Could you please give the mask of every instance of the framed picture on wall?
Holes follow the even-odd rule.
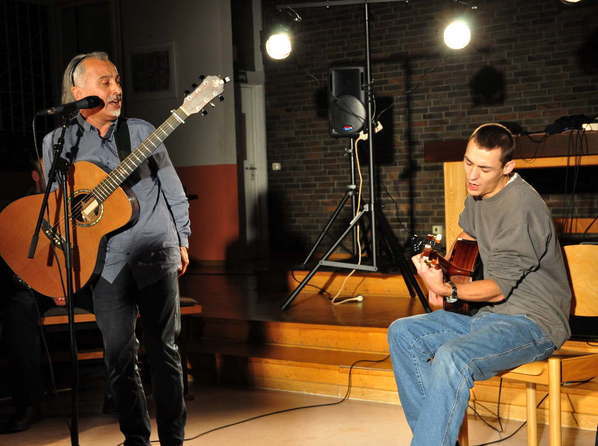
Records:
[[[129,53],[129,67],[127,91],[134,99],[157,99],[172,98],[176,97],[176,66],[175,59],[174,42],[168,42],[166,43],[140,47],[132,49]]]

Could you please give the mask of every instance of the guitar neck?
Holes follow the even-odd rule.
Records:
[[[92,193],[98,201],[103,202],[146,160],[150,157],[156,148],[180,125],[185,122],[188,116],[180,107],[171,113],[170,117],[167,119],[157,128],[133,151],[101,182],[93,189]]]
[[[156,129],[133,151],[101,182],[91,192],[98,202],[103,202],[146,160],[150,157],[157,147],[180,125],[192,114],[200,112],[212,99],[221,95],[225,83],[230,81],[229,77],[222,78],[215,76],[206,76],[202,82],[193,92],[186,96],[181,106],[172,112],[169,118]]]

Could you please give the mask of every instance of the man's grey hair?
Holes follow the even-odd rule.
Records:
[[[62,102],[63,104],[71,102],[75,100],[71,90],[74,85],[80,86],[81,79],[85,72],[85,64],[82,63],[85,59],[92,58],[111,62],[107,53],[105,52],[96,51],[96,52],[85,53],[77,55],[71,59],[64,72],[62,86]]]

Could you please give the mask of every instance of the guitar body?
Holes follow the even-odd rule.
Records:
[[[478,245],[475,241],[463,239],[457,239],[451,252],[447,267],[444,271],[445,276],[455,284],[471,282],[480,261]],[[474,314],[482,304],[460,300],[454,303],[449,303],[445,300],[443,304],[444,310],[463,314]]]
[[[104,257],[103,248],[107,236],[120,230],[137,219],[139,209],[137,201],[133,196],[129,196],[120,186],[154,151],[188,116],[200,112],[215,98],[221,95],[225,84],[231,80],[227,77],[207,76],[197,88],[186,97],[182,105],[171,113],[170,117],[156,129],[109,174],[91,162],[81,161],[71,164],[67,188],[72,216],[70,240],[72,249],[72,274],[73,290],[79,290],[101,271]],[[13,202],[0,213],[0,254],[16,275],[29,286],[41,294],[52,297],[63,297],[66,293],[66,275],[64,248],[64,236],[63,191],[59,189],[50,194],[34,257],[29,259],[30,245],[43,199],[43,195],[32,195]]]
[[[48,204],[34,257],[28,258],[31,239],[34,232],[38,213],[43,199],[43,194],[31,195],[17,200],[6,207],[0,214],[0,254],[15,274],[29,286],[41,294],[51,297],[63,297],[66,293],[66,275],[64,249],[61,244],[64,239],[63,189],[57,189],[49,195]],[[71,235],[73,274],[73,287],[76,292],[90,281],[94,275],[99,274],[103,265],[103,246],[108,235],[117,231],[135,220],[138,214],[137,200],[118,187],[102,202],[97,202],[90,192],[109,175],[92,162],[80,161],[72,164],[70,168],[68,189],[72,191],[70,200],[72,213]]]
[[[414,236],[409,240],[415,252],[419,251],[421,246],[423,246],[422,255],[426,258],[430,265],[443,270],[445,280],[451,280],[454,284],[464,283],[468,283],[479,278],[482,265],[477,242],[471,240],[461,239],[457,239],[452,249],[450,258],[448,260],[435,250],[439,243],[435,242],[433,237],[429,236],[424,238]],[[475,313],[484,303],[469,302],[461,300],[453,303],[449,303],[444,300],[443,307],[444,310],[458,313],[471,315]]]

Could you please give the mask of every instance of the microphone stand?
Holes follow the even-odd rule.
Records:
[[[71,431],[71,446],[79,446],[78,398],[79,380],[78,357],[76,337],[76,329],[74,321],[74,305],[73,296],[71,231],[70,195],[67,188],[68,184],[68,173],[71,163],[60,157],[63,150],[65,132],[71,120],[65,118],[62,126],[60,135],[57,141],[53,146],[53,160],[48,175],[48,179],[34,232],[31,240],[28,258],[34,258],[41,228],[43,223],[49,224],[43,219],[47,209],[47,204],[52,185],[56,181],[58,185],[58,190],[62,190],[63,204],[64,234],[59,246],[54,246],[55,249],[60,249],[64,252],[66,275],[66,290],[65,294],[67,305],[70,348],[72,367],[72,388],[70,433]]]

